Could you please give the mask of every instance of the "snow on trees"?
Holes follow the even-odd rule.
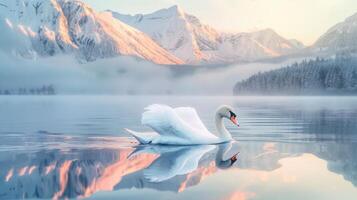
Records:
[[[332,59],[317,58],[309,61],[305,60],[300,63],[295,63],[287,67],[263,73],[258,73],[243,81],[236,84],[234,91],[235,95],[244,94],[307,94],[330,93],[357,93],[357,58],[343,55],[339,55]]]

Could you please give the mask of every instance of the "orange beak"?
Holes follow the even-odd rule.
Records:
[[[237,121],[236,117],[232,116],[231,118],[230,116],[230,120],[231,120],[233,124],[237,125],[239,127],[238,121]]]

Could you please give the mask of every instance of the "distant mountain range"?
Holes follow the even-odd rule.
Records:
[[[52,56],[60,54],[73,54],[81,62],[87,62],[119,56],[130,56],[159,64],[171,65],[190,64],[217,64],[256,60],[294,54],[306,50],[305,46],[299,41],[286,39],[271,29],[267,29],[249,33],[225,33],[203,23],[196,17],[185,12],[178,6],[173,6],[169,8],[159,10],[150,14],[125,15],[112,11],[97,12],[83,2],[76,0],[0,0],[0,18],[5,22],[6,28],[22,35],[22,39],[30,41],[28,46],[21,48],[22,52],[15,54],[30,58],[36,56]],[[349,18],[344,22],[333,27],[325,34],[310,48],[318,52],[355,49],[357,33],[357,15]]]
[[[147,60],[160,64],[183,64],[183,62],[161,47],[149,37],[145,34],[113,18],[107,13],[98,13],[81,1],[59,0],[1,0],[0,13],[6,22],[9,28],[26,36],[31,42],[31,47],[39,56],[52,56],[62,53],[69,54],[74,53],[78,59],[85,61],[93,61],[100,58],[107,58],[121,55],[138,57]]]
[[[221,63],[248,60],[279,56],[295,52],[304,48],[303,44],[299,42],[287,40],[279,35],[271,29],[250,33],[227,33],[221,32],[208,25],[203,24],[197,17],[187,14],[178,6],[174,6],[167,9],[162,9],[150,14],[124,15],[110,11],[114,17],[125,23],[142,31],[147,34],[155,41],[164,48],[182,60],[186,63],[199,63],[203,62],[210,63]]]

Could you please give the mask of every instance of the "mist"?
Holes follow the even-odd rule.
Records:
[[[22,87],[26,88],[33,87],[39,87],[42,85],[53,85],[58,93],[63,94],[170,94],[193,95],[231,95],[233,92],[233,88],[236,83],[258,72],[279,68],[286,64],[264,63],[256,63],[222,66],[212,68],[192,66],[175,67],[158,65],[130,57],[120,57],[98,60],[94,62],[86,63],[79,63],[74,57],[66,55],[45,58],[27,59],[20,58],[1,51],[0,56],[1,61],[0,68],[0,89],[16,89]]]
[[[72,55],[58,55],[51,57],[40,57],[31,49],[31,41],[22,33],[6,21],[0,20],[0,27],[3,31],[0,41],[0,89],[16,90],[19,88],[41,87],[43,85],[53,85],[57,93],[62,94],[151,94],[164,95],[169,94],[192,95],[232,95],[234,86],[239,81],[259,72],[278,68],[292,61],[285,61],[285,63],[257,63],[226,65],[212,67],[198,66],[167,66],[157,65],[150,62],[131,57],[119,57],[97,60],[93,62],[81,63]]]

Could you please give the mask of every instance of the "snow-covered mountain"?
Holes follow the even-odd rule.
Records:
[[[272,30],[268,29],[251,33],[240,33],[234,34],[221,32],[209,26],[204,24],[196,17],[186,13],[178,6],[174,6],[166,9],[162,9],[150,14],[124,15],[116,12],[110,11],[114,17],[148,34],[154,40],[163,47],[174,54],[174,55],[188,63],[201,63],[199,62],[216,63],[242,61],[247,61],[289,54],[304,48],[303,44],[295,40],[288,40],[282,37]]]
[[[144,15],[140,14],[134,16],[128,15],[122,15],[118,13],[112,12],[114,17],[148,34],[154,40],[163,47],[172,53],[186,62],[192,63],[201,60],[203,56],[195,37],[193,33],[193,28],[190,24],[181,8],[176,6],[170,8],[157,11],[151,14]]]
[[[295,40],[287,40],[270,29],[249,33],[227,33],[221,32],[210,26],[204,24],[196,17],[186,13],[178,6],[162,9],[151,14],[125,15],[114,12],[97,12],[87,5],[79,0],[0,0],[0,19],[5,23],[5,28],[22,36],[18,39],[27,40],[20,45],[16,45],[14,52],[18,55],[29,58],[40,56],[52,56],[60,54],[74,54],[81,61],[94,61],[98,59],[109,58],[119,56],[132,56],[160,64],[200,64],[207,63],[212,64],[242,61],[251,61],[294,53],[304,48],[303,44]]]
[[[222,42],[218,45],[218,49],[214,52],[210,51],[205,52],[208,54],[222,62],[223,61],[229,62],[242,61],[250,61],[267,58],[276,57],[284,55],[291,54],[303,49],[304,45],[300,42],[286,39],[281,36],[271,29],[267,29],[259,31],[247,33],[227,34],[222,35]]]
[[[7,27],[8,28],[25,36],[29,41],[30,46],[24,48],[32,51],[41,56],[51,56],[63,53],[68,54],[74,53],[81,61],[93,61],[100,58],[108,58],[121,55],[132,56],[154,62],[160,64],[182,64],[183,62],[160,46],[144,33],[112,17],[110,13],[105,12],[101,13],[96,12],[90,7],[81,1],[73,0],[1,0],[0,12],[1,20],[5,20]]]
[[[357,13],[349,17],[343,22],[337,24],[328,30],[325,34],[321,36],[313,46],[313,48],[314,48],[320,51],[334,51],[332,52],[341,51],[356,51],[357,49]]]

